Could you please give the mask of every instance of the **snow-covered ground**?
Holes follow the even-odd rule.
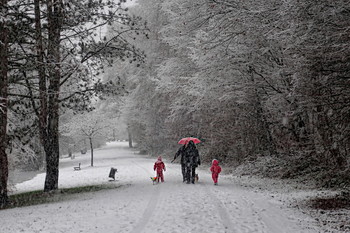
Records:
[[[193,184],[183,184],[179,164],[171,164],[168,160],[164,161],[167,168],[164,183],[153,185],[150,176],[154,176],[153,165],[156,159],[135,153],[127,148],[127,142],[115,142],[95,151],[94,156],[94,167],[90,167],[90,154],[77,155],[75,159],[61,159],[60,165],[59,188],[97,184],[116,185],[115,189],[104,190],[76,195],[68,200],[58,202],[26,207],[10,209],[0,211],[0,233],[29,232],[69,232],[100,233],[111,232],[152,233],[157,232],[176,233],[197,232],[204,233],[208,232],[225,233],[282,233],[323,232],[312,218],[296,209],[287,206],[282,195],[277,198],[275,194],[243,187],[228,175],[219,176],[219,186],[214,186],[208,168],[202,166],[199,170],[199,183]],[[26,191],[43,189],[45,174],[40,174],[32,179],[16,185],[13,192],[17,193]],[[109,181],[108,175],[111,167],[117,168],[116,181]],[[73,167],[77,165],[81,163],[82,170],[74,171]]]

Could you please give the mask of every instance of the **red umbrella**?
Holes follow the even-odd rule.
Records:
[[[198,138],[190,137],[185,137],[187,138],[183,138],[177,143],[180,144],[186,144],[190,141],[192,141],[196,144],[201,142]]]

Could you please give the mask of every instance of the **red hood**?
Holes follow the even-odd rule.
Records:
[[[212,161],[212,165],[216,166],[219,165],[219,161],[215,159]]]

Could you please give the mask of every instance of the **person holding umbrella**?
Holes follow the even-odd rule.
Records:
[[[184,160],[185,164],[185,172],[186,170],[185,178],[187,182],[188,185],[190,183],[194,184],[196,172],[195,171],[197,167],[201,164],[199,153],[197,149],[193,140],[190,140],[185,150],[185,156]]]
[[[199,139],[191,137],[185,137],[187,138],[183,138],[177,143],[179,144],[183,144],[176,153],[173,160],[171,162],[175,161],[175,159],[179,156],[181,156],[181,167],[183,179],[183,182],[187,181],[187,183],[191,183],[191,171],[192,173],[192,180],[194,184],[195,170],[195,169],[199,164],[200,166],[200,160],[198,151],[195,146],[195,143],[199,143],[200,141]],[[190,141],[192,145],[188,147],[189,143]],[[196,165],[193,170],[193,164],[197,164]],[[194,159],[190,158],[194,155]]]

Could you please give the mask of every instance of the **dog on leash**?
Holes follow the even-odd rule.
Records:
[[[194,179],[197,184],[199,179],[199,178],[198,174],[195,174],[195,179]]]
[[[154,186],[155,182],[157,182],[157,177],[150,177],[153,183]]]

